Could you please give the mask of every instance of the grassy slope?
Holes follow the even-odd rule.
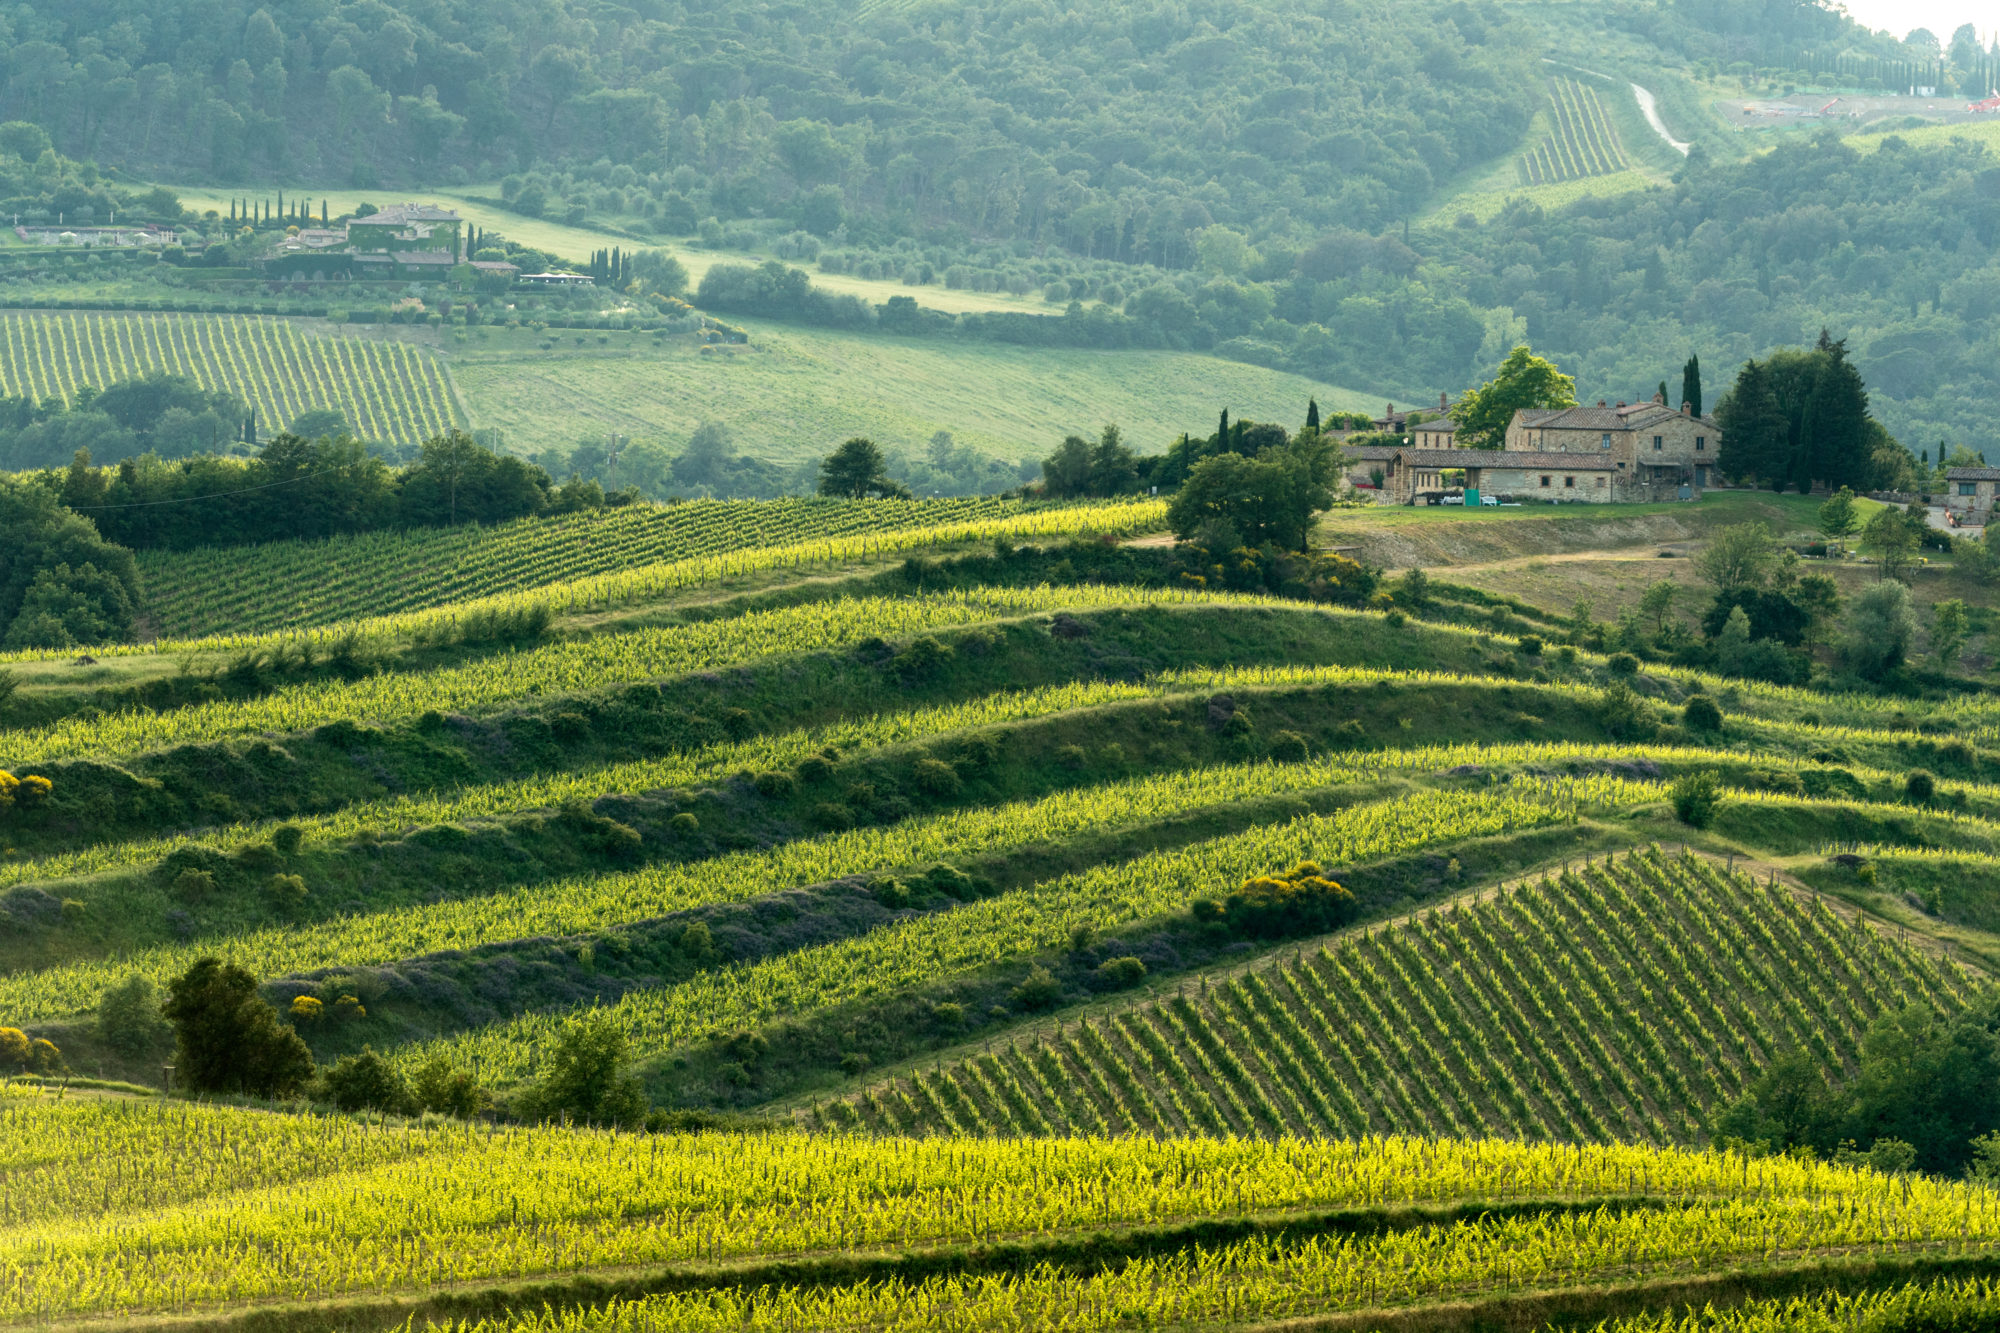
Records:
[[[949,431],[959,443],[1003,459],[1041,459],[1071,432],[1091,436],[1112,421],[1141,452],[1158,452],[1183,431],[1212,431],[1216,412],[1296,426],[1314,395],[1324,410],[1379,410],[1375,396],[1325,385],[1300,376],[1191,353],[1025,348],[987,342],[934,342],[748,321],[754,346],[738,354],[704,354],[689,344],[608,352],[564,346],[544,354],[529,334],[498,331],[453,356],[453,373],[476,423],[503,428],[515,447],[564,445],[613,431],[677,447],[696,426],[711,419],[726,423],[742,451],[789,464],[820,456],[845,437],[864,434],[886,448],[921,454],[935,431]]]

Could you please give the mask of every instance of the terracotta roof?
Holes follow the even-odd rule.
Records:
[[[1948,481],[2000,481],[2000,468],[1982,467],[1955,467],[1946,469],[1946,477]]]
[[[1351,461],[1384,461],[1394,458],[1397,454],[1405,451],[1406,446],[1396,445],[1369,445],[1365,446],[1349,446],[1347,451]]]
[[[1538,452],[1470,449],[1429,449],[1407,448],[1396,451],[1407,464],[1417,467],[1507,469],[1547,468],[1573,471],[1617,471],[1616,464],[1607,459],[1592,455]]]
[[[1649,400],[1620,407],[1580,406],[1564,409],[1523,409],[1517,415],[1517,424],[1532,429],[1591,431],[1599,432],[1637,430],[1668,420],[1681,418],[1682,414],[1676,409]],[[1689,419],[1711,428],[1716,427],[1712,418],[1690,415]]]

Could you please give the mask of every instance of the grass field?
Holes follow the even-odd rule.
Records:
[[[541,353],[529,335],[500,332],[453,355],[453,373],[477,424],[502,428],[513,446],[546,447],[616,432],[677,447],[702,421],[724,421],[743,452],[788,463],[820,456],[849,435],[866,435],[882,446],[920,454],[935,431],[949,431],[958,443],[1002,459],[1041,459],[1071,432],[1093,437],[1106,422],[1119,423],[1129,443],[1144,453],[1164,449],[1182,431],[1211,432],[1217,412],[1296,427],[1315,395],[1324,410],[1380,410],[1375,397],[1276,371],[1192,353],[1023,348],[991,343],[844,335],[796,326],[746,321],[754,345],[735,354],[706,354],[690,344],[603,353],[590,349]]]
[[[1972,689],[1929,697],[1720,679],[1652,653],[1630,670],[1532,605],[1682,550],[1739,521],[1787,533],[1810,522],[1810,500],[1747,493],[1613,511],[1336,510],[1321,538],[1531,600],[1480,604],[1468,591],[1241,583],[1154,543],[1162,501],[1036,508],[1005,501],[699,503],[361,540],[146,557],[148,611],[175,641],[8,658],[0,767],[49,779],[49,795],[0,805],[0,1025],[49,1042],[92,1087],[0,1086],[0,1325],[562,1331],[1304,1327],[1660,1329],[1691,1305],[1687,1331],[1960,1309],[2000,1254],[2000,1196],[1990,1184],[1717,1149],[1713,1116],[1791,1057],[1839,1084],[1863,1070],[1876,1021],[1920,1004],[1947,1020],[1989,1002],[2000,957],[2000,700]],[[164,988],[204,958],[226,959],[331,1079],[240,1107],[135,1093],[173,1061],[180,1092],[201,1067],[104,999],[136,979]],[[1715,807],[1697,819],[1679,802],[1706,783]]]
[[[278,430],[308,410],[330,408],[341,411],[353,429],[365,438],[408,445],[462,423],[445,370],[433,351],[404,341],[345,336],[325,326],[262,316],[189,314],[43,313],[0,311],[0,392],[70,400],[84,386],[102,387],[157,371],[186,376],[207,389],[226,389],[257,409],[265,431]]]

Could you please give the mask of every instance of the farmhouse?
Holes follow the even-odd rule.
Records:
[[[283,238],[262,260],[262,267],[270,276],[290,278],[357,278],[367,280],[440,280],[462,259],[462,221],[456,213],[430,205],[404,204],[382,209],[368,216],[350,219],[340,228],[304,228]]]
[[[2000,468],[1976,467],[1953,467],[1946,470],[1947,492],[1945,500],[1946,510],[1964,524],[1985,527],[1994,504],[1996,488],[2000,488]]]
[[[1505,435],[1504,450],[1594,456],[1613,465],[1612,499],[1624,500],[1672,499],[1682,485],[1698,491],[1709,483],[1719,449],[1720,429],[1712,418],[1694,415],[1686,403],[1676,411],[1660,395],[1641,403],[1530,410],[1517,412]]]

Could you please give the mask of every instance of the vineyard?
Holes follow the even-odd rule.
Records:
[[[1951,1012],[1967,983],[1926,957],[1785,891],[1722,873],[1708,861],[1653,852],[1599,863],[1432,912],[1170,998],[1083,1022],[1025,1049],[1015,1043],[817,1108],[823,1127],[896,1133],[1467,1134],[1489,1127],[1525,1139],[1675,1143],[1699,1140],[1698,1110],[1741,1094],[1747,1076],[1785,1050],[1811,1049],[1841,1069],[1851,1065],[1866,1027],[1881,1010],[1915,1002]],[[1640,1019],[1637,1002],[1646,994],[1666,998],[1656,1017]],[[1810,956],[1819,964],[1807,975],[1794,960]]]
[[[1517,162],[1522,185],[1544,185],[1616,173],[1630,165],[1595,88],[1564,76],[1548,80],[1550,103],[1548,111],[1553,124],[1551,134]]]
[[[1111,508],[1030,507],[992,497],[883,503],[830,500],[694,501],[668,506],[640,505],[483,527],[384,532],[239,550],[147,551],[140,558],[148,606],[168,635],[191,638],[293,629],[427,609],[613,575],[629,584],[637,570],[672,565],[689,582],[750,569],[829,563],[869,553],[1003,537],[1142,527],[1158,520],[1158,506],[1130,504],[1122,517]],[[708,558],[752,550],[762,556],[715,563]],[[673,586],[674,572],[661,572],[661,586]]]
[[[0,393],[73,401],[79,388],[105,386],[159,371],[188,377],[206,389],[231,392],[256,409],[261,430],[269,434],[314,409],[338,409],[359,438],[411,445],[464,423],[442,362],[429,351],[404,342],[307,333],[291,320],[260,316],[174,313],[45,313],[0,311]]]
[[[99,1315],[127,1319],[306,1298],[334,1304],[369,1294],[352,1316],[387,1325],[430,1312],[426,1288],[538,1278],[542,1295],[562,1301],[559,1278],[646,1264],[667,1279],[660,1294],[502,1318],[479,1328],[641,1329],[903,1327],[979,1329],[1241,1323],[1525,1292],[1573,1290],[1611,1279],[1642,1290],[1737,1264],[1783,1276],[1840,1268],[1858,1249],[1880,1263],[1961,1257],[2000,1240],[2000,1209],[1992,1192],[1961,1184],[1893,1182],[1863,1170],[1617,1146],[1583,1148],[1427,1139],[997,1141],[633,1136],[564,1130],[380,1127],[201,1109],[0,1099],[12,1174],[1,1253],[13,1278],[0,1292],[0,1320]],[[983,1272],[964,1246],[997,1237],[1079,1238],[1087,1234],[1118,1261],[1094,1272],[1050,1264]],[[767,1255],[814,1261],[834,1283],[800,1288],[694,1277],[700,1266]],[[1142,1229],[1207,1222],[1224,1236],[1154,1258],[1141,1246]],[[930,1254],[929,1277],[910,1277],[859,1256],[888,1246]],[[1340,1210],[1411,1209],[1402,1226],[1345,1230]],[[175,1162],[165,1175],[149,1169],[164,1152]],[[104,1223],[71,1220],[84,1207]]]
[[[2000,1194],[1980,1172],[1918,1175],[1866,1138],[1821,1159],[1722,1137],[1776,1069],[1810,1068],[1831,1092],[1881,1075],[1883,1022],[1924,1014],[1955,1033],[1993,1013],[2000,912],[2000,701],[1783,687],[1536,639],[1406,601],[1395,578],[1358,590],[1188,577],[1171,547],[1128,542],[1164,521],[1160,500],[1054,505],[984,500],[648,505],[502,525],[142,558],[154,643],[7,657],[0,732],[0,1075],[54,1050],[65,1068],[0,1086],[0,1329],[140,1324],[484,1333],[1325,1327],[1616,1329],[1621,1333],[1940,1327],[1993,1300]],[[209,959],[240,970],[239,1008],[310,1055],[315,1081],[186,1097],[201,1066],[134,1003],[154,1005]]]

